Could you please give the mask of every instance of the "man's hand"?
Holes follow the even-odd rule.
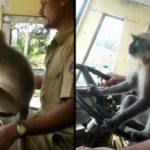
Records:
[[[34,77],[35,87],[35,89],[41,89],[42,84],[43,80],[43,75],[38,75]]]
[[[5,150],[9,148],[14,142],[16,140],[19,138],[19,134],[18,134],[16,125],[14,124],[7,124],[7,125],[0,127],[0,150]]]
[[[43,115],[38,117],[29,119],[22,121],[23,125],[26,127],[26,131],[25,135],[35,135],[44,134],[53,133],[59,131],[60,131],[73,125],[74,125],[74,101],[73,99],[69,99],[67,102],[63,103],[54,110],[46,113],[46,114]],[[64,99],[64,101],[66,100],[68,99]]]
[[[73,125],[74,125],[74,100],[70,99],[72,100],[67,100],[69,101],[65,103],[60,105],[56,110],[52,111],[51,112],[39,117],[31,119],[25,120],[23,122],[27,130],[25,136],[28,135],[35,135],[51,133],[62,130]],[[14,142],[16,140],[19,138],[19,134],[18,134],[16,125],[14,124],[8,124],[0,128],[0,150],[5,150],[9,148]]]
[[[106,74],[111,77],[111,79],[107,81],[105,81],[104,85],[102,85],[102,79],[101,77],[100,86],[110,86],[111,86],[119,83],[123,81],[125,81],[125,77],[123,76],[118,75],[116,74],[110,73]]]

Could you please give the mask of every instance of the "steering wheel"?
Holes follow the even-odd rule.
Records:
[[[91,108],[83,99],[80,94],[79,94],[76,89],[76,101],[80,106],[83,110],[85,110],[90,116],[94,118],[99,126],[100,126],[104,123],[103,122],[104,119],[114,117],[112,116],[116,114],[114,113],[113,115],[114,110],[117,111],[117,107],[115,103],[114,102],[113,109],[113,111],[111,111],[112,109],[112,107],[108,106],[110,107],[107,106],[107,109],[104,108],[105,106],[102,99],[103,99],[103,97],[93,96],[89,96],[88,94],[89,99],[91,100],[93,104],[96,108],[96,111]],[[97,70],[85,65],[77,64],[76,65],[76,69],[79,69],[82,73],[86,82],[87,85],[90,84],[96,85],[94,81],[89,72],[90,72],[98,76],[103,78],[105,80],[109,80],[110,78],[109,76],[104,74]],[[140,124],[133,120],[126,122],[125,125],[126,126],[136,130],[140,131],[144,129],[144,126]],[[119,128],[118,128],[112,133],[114,134],[125,139],[126,140],[131,141],[131,138],[130,133],[128,133],[124,131]]]

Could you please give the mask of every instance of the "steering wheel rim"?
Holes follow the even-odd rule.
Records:
[[[83,109],[91,116],[96,120],[98,125],[101,126],[103,122],[103,120],[107,117],[103,114],[99,113],[95,111],[85,102],[77,91],[76,89],[76,100],[77,102],[81,107]],[[96,85],[94,81],[89,73],[90,72],[91,72],[101,77],[106,80],[109,80],[110,78],[109,76],[104,74],[97,70],[85,65],[77,64],[76,65],[76,69],[78,69],[82,72],[84,77],[87,84],[91,84]],[[126,133],[126,132],[118,128],[113,132],[112,133],[118,136],[122,137],[126,140],[131,141],[131,137],[130,133]],[[129,122],[127,123],[127,127],[128,126],[134,129],[136,128],[133,128],[133,125],[138,124],[138,129],[142,130],[143,128],[143,126],[142,125],[137,123],[134,121],[129,121],[133,124],[130,126]],[[94,98],[93,102],[96,103],[95,97],[94,95],[92,99]],[[100,109],[96,110],[99,111],[99,110]],[[91,98],[90,99],[91,101]]]

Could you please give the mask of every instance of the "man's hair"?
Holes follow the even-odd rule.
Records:
[[[74,0],[68,0],[71,2],[74,4]]]
[[[75,0],[69,0],[70,3],[72,8],[74,9],[75,4]]]

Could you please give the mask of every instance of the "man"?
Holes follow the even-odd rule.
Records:
[[[74,0],[41,0],[41,8],[39,14],[45,18],[45,28],[56,29],[58,30],[58,32],[53,40],[47,50],[44,64],[45,64],[46,69],[45,73],[43,77],[35,77],[35,83],[37,88],[41,88],[41,96],[40,96],[42,107],[34,114],[30,114],[28,119],[22,122],[23,131],[23,136],[28,136],[27,140],[27,150],[61,150],[63,149],[70,150],[74,149],[74,126],[73,128],[74,120]],[[20,138],[22,133],[16,128],[21,126],[14,123],[8,123],[7,119],[2,119],[3,123],[7,124],[0,128],[0,150],[4,150],[6,149],[11,150],[17,150],[16,144],[16,140]]]

